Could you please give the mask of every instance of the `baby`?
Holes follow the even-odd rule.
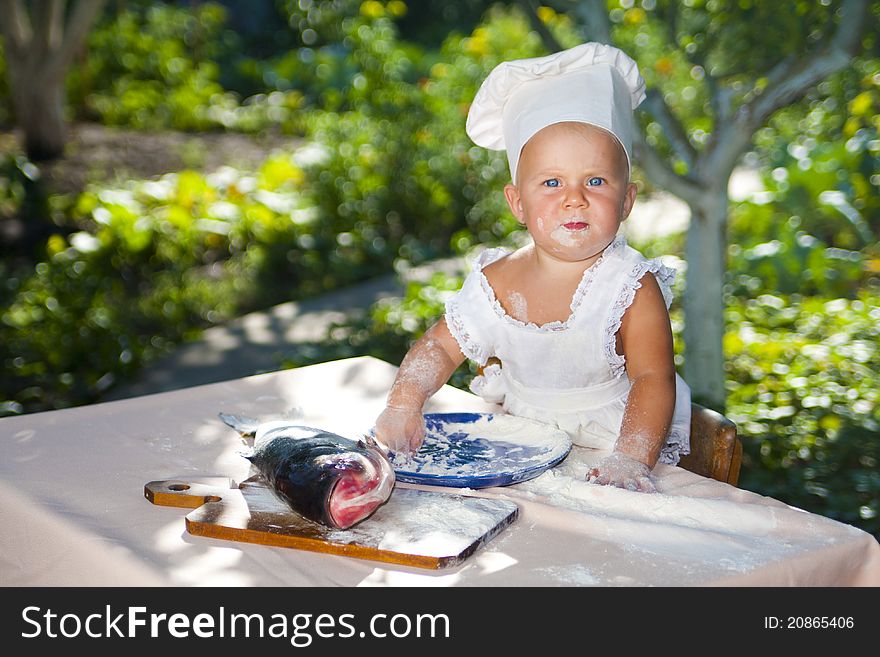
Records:
[[[644,83],[633,60],[616,48],[590,42],[546,57],[505,62],[492,71],[476,95],[467,120],[467,132],[477,145],[507,151],[512,181],[503,190],[512,214],[527,228],[532,242],[513,252],[489,248],[479,256],[460,291],[446,303],[445,314],[406,354],[376,425],[377,438],[395,452],[414,452],[424,439],[423,406],[467,357],[482,367],[470,389],[488,401],[500,403],[508,413],[545,422],[566,430],[575,444],[608,452],[587,472],[588,481],[647,492],[656,490],[650,473],[657,462],[674,464],[689,451],[690,391],[674,370],[672,335],[668,311],[673,271],[629,247],[617,231],[635,203],[636,187],[630,180],[633,110],[644,99]]]

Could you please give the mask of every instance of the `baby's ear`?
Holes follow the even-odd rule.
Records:
[[[520,194],[516,186],[509,183],[504,188],[504,194],[509,207],[513,215],[520,223],[524,223],[524,218]]]
[[[621,221],[625,220],[629,215],[634,205],[636,199],[638,188],[635,183],[628,183],[623,200],[621,215]]]

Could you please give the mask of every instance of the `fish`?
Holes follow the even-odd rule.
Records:
[[[395,474],[388,455],[371,436],[353,440],[323,429],[301,425],[288,420],[259,421],[255,419],[220,412],[219,418],[244,438],[254,437],[250,452],[242,452],[242,456],[251,462],[267,481],[271,489],[295,511],[307,519],[335,529],[347,529],[365,520],[389,499],[395,484]]]

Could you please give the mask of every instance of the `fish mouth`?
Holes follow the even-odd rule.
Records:
[[[381,451],[370,449],[371,454],[360,463],[361,467],[347,469],[345,473],[339,477],[327,499],[327,515],[336,528],[346,529],[369,517],[376,509],[387,501],[391,494],[396,478],[391,464]]]

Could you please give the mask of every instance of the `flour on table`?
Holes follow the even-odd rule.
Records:
[[[650,494],[590,483],[584,479],[588,469],[607,452],[576,448],[561,464],[535,478],[508,489],[510,498],[524,503],[524,519],[538,514],[543,518],[563,522],[566,510],[582,514],[592,541],[617,547],[619,562],[643,569],[674,568],[684,581],[721,581],[763,568],[792,557],[802,550],[806,540],[815,548],[835,543],[823,526],[833,521],[818,516],[813,517],[785,504],[768,505],[765,498],[743,490],[736,498],[663,493],[668,479],[672,490],[682,490],[672,479],[697,477],[674,466],[658,465],[654,472],[659,492]],[[575,573],[566,564],[540,570],[542,575],[574,583],[581,575],[585,585],[589,585],[587,573]],[[624,582],[609,580],[606,573],[594,572],[601,585],[628,585]],[[710,489],[713,484],[693,481],[695,487]],[[792,540],[781,539],[787,532],[792,532]]]
[[[595,586],[603,584],[603,580],[598,577],[587,568],[580,564],[573,564],[569,566],[559,566],[539,568],[535,571],[560,584],[565,584],[573,586]]]
[[[370,518],[346,530],[334,530],[326,534],[326,539],[338,543],[357,543],[391,551],[439,557],[457,554],[476,539],[490,531],[515,508],[515,504],[508,501],[479,498],[443,493],[431,494],[411,489],[395,488],[388,503],[379,508]]]

